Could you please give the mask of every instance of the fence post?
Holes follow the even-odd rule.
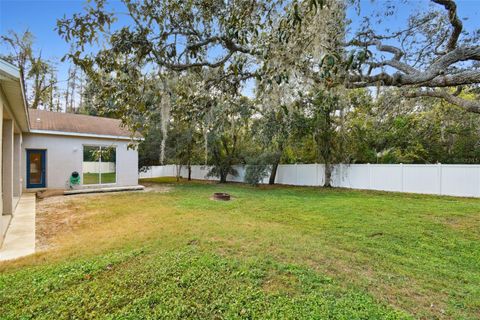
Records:
[[[371,167],[370,163],[367,163],[368,173],[368,189],[372,189],[372,182]]]
[[[480,166],[477,166],[478,170],[478,195],[480,198]]]
[[[298,185],[298,165],[299,164],[295,163],[295,185]]]
[[[401,179],[401,192],[404,192],[404,167],[403,163],[400,163],[400,167]]]
[[[439,185],[438,186],[438,194],[441,195],[442,195],[442,165],[441,163],[437,163],[437,167],[438,181]]]
[[[339,181],[340,185],[338,186],[342,187],[346,187],[345,178],[346,176],[344,172],[344,165],[342,162],[340,165],[340,174]]]

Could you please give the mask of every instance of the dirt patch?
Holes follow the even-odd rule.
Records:
[[[91,200],[110,194],[107,193],[103,194],[84,194],[64,196],[52,196],[37,199],[36,208],[36,248],[40,251],[55,247],[55,238],[62,233],[67,233],[71,231],[83,221],[87,217],[96,213],[94,212],[89,212],[80,209],[84,207],[85,201],[93,201]]]
[[[441,219],[442,223],[449,228],[451,228],[460,232],[467,232],[477,236],[477,238],[480,237],[480,233],[478,232],[480,224],[480,215],[465,215],[467,216],[453,217],[449,217]]]
[[[119,192],[111,193],[99,193],[70,195],[66,196],[62,195],[58,195],[58,191],[54,190],[45,194],[37,199],[36,210],[36,248],[40,251],[55,247],[55,241],[59,234],[64,234],[72,231],[83,221],[87,218],[97,213],[96,211],[84,211],[85,202],[100,199],[105,196],[117,195],[121,193],[131,193],[132,191]],[[152,183],[145,186],[145,192],[168,192],[172,190],[172,186],[161,185]],[[141,191],[133,191],[134,192],[143,192]]]
[[[45,250],[54,246],[54,239],[56,235],[73,229],[87,214],[79,210],[79,205],[84,201],[87,196],[83,195],[81,196],[54,196],[38,200],[36,207],[36,244],[37,250]]]
[[[293,275],[288,273],[270,272],[262,284],[262,288],[264,292],[276,294],[279,293],[286,293],[291,296],[297,295],[299,288],[299,279]]]
[[[144,192],[154,192],[163,193],[171,191],[173,188],[173,186],[171,186],[163,184],[153,183],[147,182],[143,182],[142,184],[145,188]]]

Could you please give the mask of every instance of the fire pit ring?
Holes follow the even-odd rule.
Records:
[[[230,194],[226,193],[215,193],[214,192],[213,197],[214,200],[227,201],[231,200],[231,198]]]

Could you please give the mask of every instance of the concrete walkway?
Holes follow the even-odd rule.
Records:
[[[0,261],[15,259],[31,254],[35,252],[35,204],[36,199],[34,193],[24,193],[21,197],[14,213],[8,229],[2,246],[0,250]]]

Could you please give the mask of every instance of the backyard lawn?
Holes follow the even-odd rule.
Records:
[[[157,179],[150,192],[126,193],[65,198],[60,201],[46,199],[38,203],[37,224],[38,244],[44,251],[14,262],[0,263],[0,319],[37,318],[51,319],[126,318],[130,319],[163,318],[167,319],[184,318],[229,319],[233,318],[360,319],[408,319],[413,318],[478,319],[480,312],[480,200],[445,197],[302,187],[263,186],[257,188],[234,184],[221,185],[202,182],[176,183],[169,179]],[[213,192],[228,191],[234,198],[229,203],[210,200]]]

